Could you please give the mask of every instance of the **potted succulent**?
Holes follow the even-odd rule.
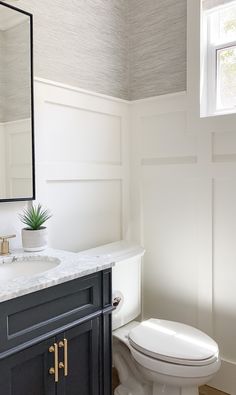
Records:
[[[43,224],[52,216],[48,209],[43,209],[40,203],[39,205],[33,205],[23,210],[23,213],[19,215],[20,219],[27,227],[22,229],[22,244],[25,251],[30,251],[32,252],[41,251],[47,248],[47,228]]]

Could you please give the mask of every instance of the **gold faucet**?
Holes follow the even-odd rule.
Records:
[[[0,240],[2,240],[2,241],[0,245],[0,255],[8,255],[10,254],[9,247],[9,243],[8,239],[16,237],[16,235],[11,235],[7,236],[0,236]]]

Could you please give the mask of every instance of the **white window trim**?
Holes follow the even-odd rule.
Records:
[[[217,103],[218,99],[217,97],[218,93],[217,89],[218,81],[217,83],[215,79],[215,88],[213,85],[213,89],[215,89],[215,96],[212,91],[212,95],[209,96],[211,97],[214,95],[215,99],[214,107],[212,110],[215,115],[220,114],[218,115],[225,114],[236,113],[236,108],[235,106],[220,110],[221,109],[217,109]],[[214,46],[212,49],[214,52],[213,56],[217,56],[217,52],[220,50],[230,48],[235,48],[236,46],[236,41],[232,42],[230,42]],[[217,77],[215,66],[218,67],[219,62],[218,58],[216,62],[214,62],[213,71]]]
[[[210,14],[213,13],[211,9],[203,11],[201,33],[203,36],[201,39],[201,45],[204,45],[203,51],[206,52],[205,60],[204,65],[205,76],[207,76],[207,84],[206,89],[204,93],[205,97],[205,103],[201,105],[201,116],[205,116],[220,115],[227,114],[236,113],[236,108],[235,106],[225,109],[218,109],[218,77],[217,70],[219,63],[217,56],[218,51],[224,49],[229,48],[236,47],[236,40],[231,42],[227,41],[223,42],[219,44],[210,44],[210,34],[209,30],[211,31],[212,27],[210,21],[210,30],[209,27],[209,23],[208,19]],[[226,7],[230,7],[232,2],[235,2],[235,0],[228,4],[223,4],[213,8],[218,10]]]
[[[187,86],[188,108],[187,123],[189,132],[210,131],[214,130],[214,132],[228,130],[235,130],[236,118],[236,113],[222,113],[212,114],[211,116],[203,117],[200,116],[201,112],[200,103],[200,98],[204,98],[204,85],[201,79],[201,69],[204,65],[204,56],[201,52],[201,26],[202,22],[201,17],[201,8],[202,4],[201,0],[188,0],[187,3],[187,75]]]

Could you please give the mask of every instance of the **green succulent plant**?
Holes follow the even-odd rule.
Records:
[[[31,207],[24,209],[22,214],[18,214],[20,219],[27,227],[26,229],[33,230],[38,230],[42,228],[44,226],[42,226],[46,221],[52,217],[52,216],[48,209],[43,209],[41,204],[37,204],[39,205],[32,205]]]

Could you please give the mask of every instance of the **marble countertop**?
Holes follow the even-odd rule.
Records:
[[[8,281],[4,281],[0,274],[0,303],[1,302],[34,292],[65,282],[100,271],[110,268],[114,265],[114,257],[109,254],[91,256],[85,253],[76,253],[52,249],[49,248],[41,252],[35,253],[27,253],[20,250],[12,252],[11,255],[4,257],[0,255],[0,272],[1,274],[1,266],[5,264],[20,265],[21,263],[31,259],[36,260],[40,257],[47,261],[53,261],[57,260],[59,263],[56,267],[38,274],[22,275]]]

